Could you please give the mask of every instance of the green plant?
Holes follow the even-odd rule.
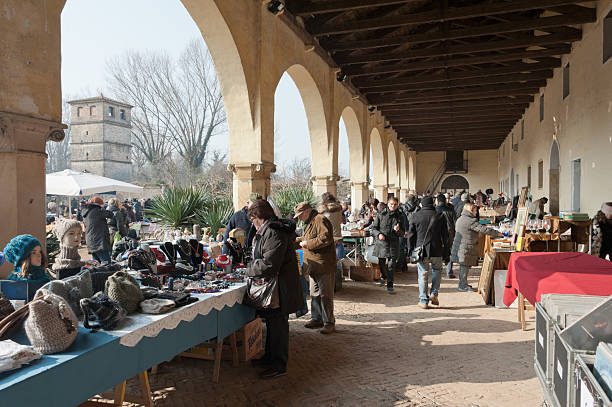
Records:
[[[271,197],[274,202],[280,210],[283,217],[289,217],[293,212],[294,205],[307,200],[314,208],[316,205],[316,199],[311,188],[307,186],[289,186],[274,192]]]
[[[178,228],[186,226],[190,226],[197,221],[197,215],[206,209],[206,207],[211,205],[212,198],[208,194],[190,187],[175,187],[168,189],[161,194],[153,199],[151,209],[145,211],[152,219],[165,225],[174,228]]]
[[[229,221],[230,218],[234,212],[233,204],[230,199],[217,199],[210,202],[197,216],[197,221],[205,227],[210,227],[212,235],[216,235],[217,231],[221,228],[225,227]]]
[[[46,236],[46,251],[48,262],[48,267],[51,267],[53,264],[57,255],[58,255],[60,251],[59,242],[57,238],[53,232],[49,232]]]

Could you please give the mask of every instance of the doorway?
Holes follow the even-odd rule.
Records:
[[[576,159],[572,161],[571,193],[572,201],[571,207],[573,212],[580,212],[580,204],[581,198],[580,194],[581,186],[581,159]]]
[[[551,214],[555,216],[559,216],[559,188],[560,166],[560,154],[558,142],[554,140],[551,146],[549,163],[549,209]]]

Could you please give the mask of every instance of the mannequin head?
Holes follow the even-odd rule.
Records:
[[[78,247],[81,242],[82,230],[80,226],[74,226],[66,231],[61,241],[61,245],[71,248]]]

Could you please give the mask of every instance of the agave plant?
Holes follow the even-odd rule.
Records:
[[[230,218],[234,212],[233,204],[231,200],[227,199],[219,199],[212,201],[196,215],[197,221],[205,227],[210,227],[214,236],[219,229],[225,227],[229,221]]]
[[[178,228],[191,225],[197,221],[197,214],[204,210],[209,204],[211,198],[206,194],[199,190],[193,189],[190,187],[177,187],[168,189],[162,194],[153,199],[151,209],[145,211],[152,219],[172,228]]]
[[[311,188],[306,186],[291,186],[279,190],[273,193],[271,197],[281,212],[283,217],[288,217],[292,214],[294,206],[300,202],[307,201],[314,207],[316,204],[316,199]]]

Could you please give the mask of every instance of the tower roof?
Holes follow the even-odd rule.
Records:
[[[120,106],[130,108],[130,109],[134,107],[132,105],[112,99],[105,97],[101,94],[97,96],[89,98],[73,100],[66,102],[71,105],[80,104],[86,104],[98,102],[105,102],[114,104]]]

